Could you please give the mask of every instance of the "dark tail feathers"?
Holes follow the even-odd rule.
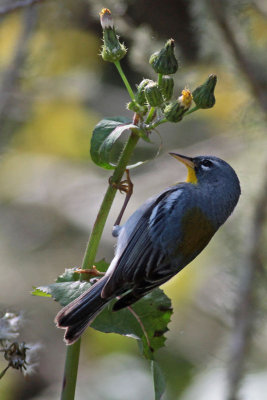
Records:
[[[109,277],[108,276],[104,276],[87,291],[80,296],[61,310],[60,311],[55,318],[56,325],[60,328],[66,328],[65,336],[65,340],[68,345],[73,344],[81,335],[86,328],[100,312],[104,307],[111,299],[103,299],[101,296],[101,292]]]

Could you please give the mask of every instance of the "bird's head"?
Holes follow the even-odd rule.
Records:
[[[238,178],[235,172],[231,166],[226,162],[218,157],[212,156],[199,156],[191,158],[180,154],[174,153],[170,153],[171,157],[172,156],[184,164],[185,164],[188,170],[187,182],[194,184],[207,184],[214,185],[218,184],[222,187],[226,186],[230,189],[231,187],[239,197],[240,191],[240,187]]]

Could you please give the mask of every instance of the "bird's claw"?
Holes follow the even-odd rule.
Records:
[[[112,177],[109,178],[109,184],[114,188],[120,191],[120,193],[126,193],[127,195],[131,195],[133,191],[133,184],[130,178],[129,171],[130,170],[126,169],[126,179],[118,183],[116,183],[112,181]]]
[[[96,270],[98,269],[94,266],[93,265],[91,269],[86,269],[78,268],[74,271],[80,274],[87,274],[95,277],[100,276],[106,275],[105,274],[105,273],[98,270]]]

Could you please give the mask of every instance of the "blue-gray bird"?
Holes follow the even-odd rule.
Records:
[[[204,249],[220,226],[225,222],[235,208],[241,192],[238,178],[232,167],[226,162],[214,156],[200,156],[192,158],[174,153],[169,153],[187,166],[188,172],[187,181],[168,188],[158,195],[148,200],[138,209],[132,215],[122,227],[116,226],[114,232],[118,238],[115,255],[104,277],[100,279],[83,294],[61,310],[57,315],[55,320],[58,327],[66,329],[65,340],[67,344],[72,344],[79,338],[85,329],[109,302],[120,295],[112,309],[116,311],[133,304],[152,290],[166,282],[180,271],[188,264]]]

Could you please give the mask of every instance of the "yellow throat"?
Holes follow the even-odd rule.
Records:
[[[179,161],[183,163],[187,168],[188,172],[188,174],[186,182],[193,184],[197,184],[198,182],[197,177],[195,171],[195,166],[192,158],[175,153],[168,153]]]
[[[193,184],[197,184],[198,182],[195,172],[194,168],[191,167],[187,165],[188,173],[186,182],[192,183]]]

